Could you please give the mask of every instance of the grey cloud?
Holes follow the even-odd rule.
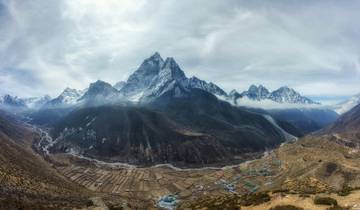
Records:
[[[119,80],[124,80],[143,60],[157,50],[164,56],[174,56],[188,76],[195,75],[206,80],[214,82],[228,90],[235,88],[241,90],[253,83],[266,85],[273,89],[283,85],[293,86],[309,96],[346,96],[359,92],[360,67],[359,16],[357,9],[360,5],[359,1],[259,1],[239,1],[235,0],[223,1],[179,1],[169,0],[149,1],[115,0],[101,1],[91,0],[87,1],[71,0],[53,1],[37,0],[33,1],[7,0],[0,0],[0,25],[3,29],[0,35],[0,71],[11,68],[12,72],[0,74],[0,87],[2,92],[12,89],[12,84],[27,85],[27,78],[20,76],[21,72],[34,77],[37,84],[27,94],[50,94],[55,95],[65,87],[84,88],[88,83],[97,79],[102,79],[113,83]],[[24,94],[21,89],[13,87],[13,92],[19,95]]]

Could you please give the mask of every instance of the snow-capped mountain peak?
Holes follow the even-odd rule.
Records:
[[[269,97],[270,92],[265,87],[261,85],[257,86],[255,85],[251,85],[248,90],[243,92],[242,95],[243,96],[245,96],[252,100],[256,100],[258,101],[263,100]]]
[[[227,93],[215,84],[210,82],[210,84],[196,77],[187,78],[184,72],[177,63],[173,57],[169,57],[163,60],[159,53],[155,53],[150,57],[144,60],[137,70],[132,74],[129,77],[125,85],[120,89],[119,89],[122,95],[132,101],[137,102],[141,100],[143,101],[147,101],[177,87],[180,87],[176,90],[186,90],[190,88],[198,88],[209,92],[218,96],[226,97]]]
[[[77,99],[80,100],[89,100],[98,97],[111,97],[115,96],[119,94],[119,91],[112,86],[110,84],[100,80],[98,80],[95,82],[90,84],[89,88],[88,89],[81,98]]]
[[[73,89],[68,87],[66,88],[65,88],[61,94],[55,98],[45,103],[43,107],[48,108],[52,108],[65,107],[70,106],[76,104],[78,99],[82,96],[85,90],[81,90]]]
[[[163,62],[163,58],[161,56],[158,52],[155,52],[150,58],[149,56],[149,60],[152,60],[158,62]]]
[[[178,85],[182,86],[185,82],[187,79],[184,72],[181,69],[174,59],[170,57],[166,59],[164,63],[161,67],[159,73],[154,78],[147,89],[144,90],[142,95],[139,99],[144,102],[153,100],[155,98],[160,96],[164,93],[174,88]]]
[[[261,85],[255,86],[257,85],[251,85],[248,90],[243,92],[240,95],[235,89],[229,93],[228,99],[232,104],[240,105],[262,107],[260,103],[265,102],[266,106],[270,106],[272,104],[285,104],[298,105],[319,104],[306,97],[302,96],[297,92],[293,89],[286,86],[283,86],[272,92],[271,92],[265,87]]]
[[[62,102],[67,104],[71,104],[76,102],[76,101],[81,95],[82,94],[81,91],[67,87],[59,96],[58,98],[62,98]]]
[[[126,84],[121,88],[121,92],[124,96],[131,97],[139,94],[149,87],[151,82],[155,79],[159,73],[160,70],[164,63],[164,61],[160,55],[160,54],[156,52],[155,54],[144,60],[137,70],[132,74],[131,74],[126,82]]]
[[[269,97],[272,100],[279,103],[301,104],[317,104],[319,103],[315,102],[308,98],[300,95],[300,94],[293,89],[286,86],[283,86],[276,90],[271,93]]]

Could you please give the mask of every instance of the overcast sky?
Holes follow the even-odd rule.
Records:
[[[127,78],[145,58],[157,51],[164,57],[174,57],[188,76],[196,76],[202,79],[213,82],[228,91],[232,89],[245,90],[251,84],[262,84],[272,89],[285,85],[292,87],[303,94],[319,100],[337,100],[360,92],[360,1],[306,1],[276,1],[204,0],[200,1],[192,0],[138,0],[34,0],[30,1],[16,0],[0,0],[0,94],[9,93],[22,96],[49,94],[54,97],[67,86],[80,89],[85,88],[92,81],[100,79],[113,83]]]

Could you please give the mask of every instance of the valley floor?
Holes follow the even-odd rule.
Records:
[[[141,168],[129,167],[113,167],[109,165],[99,164],[93,161],[66,154],[49,155],[49,160],[59,172],[70,180],[101,196],[108,202],[123,203],[123,207],[136,208],[145,208],[156,207],[160,197],[174,195],[180,203],[195,203],[201,198],[213,198],[234,195],[243,195],[266,191],[283,190],[287,193],[273,195],[270,202],[256,206],[242,208],[246,209],[268,209],[277,205],[301,203],[302,207],[313,209],[327,209],[320,207],[314,207],[312,194],[340,191],[343,185],[358,186],[360,180],[357,176],[359,168],[358,155],[351,148],[347,148],[327,140],[309,137],[298,142],[284,145],[278,149],[266,154],[263,158],[230,167],[181,170],[177,170],[167,165],[156,167]],[[342,206],[357,205],[356,198],[360,199],[358,191],[346,197],[334,196]],[[334,165],[332,171],[328,171],[329,164]],[[301,194],[312,195],[309,197],[300,197]]]
[[[54,177],[58,176],[65,179],[69,188],[78,186],[79,192],[84,192],[83,196],[79,197],[78,205],[85,205],[83,209],[93,209],[96,205],[99,209],[108,207],[122,209],[152,209],[160,207],[165,202],[159,202],[160,198],[168,196],[175,201],[167,204],[172,208],[187,209],[217,209],[209,207],[223,198],[230,199],[228,203],[234,203],[232,196],[239,197],[239,201],[244,202],[242,197],[253,196],[265,192],[270,196],[268,201],[265,197],[259,197],[266,200],[260,202],[251,198],[245,205],[233,204],[244,209],[267,209],[279,205],[291,204],[306,209],[326,209],[327,207],[312,204],[315,195],[326,195],[336,199],[340,205],[344,207],[348,206],[354,209],[360,209],[360,192],[356,190],[346,196],[339,196],[335,193],[348,189],[360,188],[360,154],[356,149],[339,144],[339,136],[309,136],[296,142],[283,145],[279,148],[265,154],[262,158],[229,167],[179,170],[168,165],[153,167],[141,168],[101,164],[95,161],[78,157],[68,154],[54,154],[40,153],[45,160],[42,164],[47,171],[53,171]],[[38,146],[39,142],[35,141],[33,145]],[[68,199],[63,202],[74,202]],[[57,187],[62,183],[55,183]],[[89,204],[85,204],[87,199]]]

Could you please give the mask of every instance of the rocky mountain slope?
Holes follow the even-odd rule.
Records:
[[[241,161],[258,154],[265,150],[276,146],[287,140],[283,132],[261,115],[233,107],[229,104],[221,101],[211,94],[198,89],[191,89],[184,98],[174,98],[175,92],[168,92],[146,107],[103,106],[99,107],[76,109],[54,127],[52,134],[57,143],[50,151],[76,154],[108,161],[117,161],[135,164],[146,165],[160,163],[172,163],[178,165],[193,166],[228,163],[234,161]]]
[[[266,149],[273,148],[289,139],[283,130],[261,114],[232,106],[228,103],[220,100],[209,92],[196,88],[185,88],[179,83],[175,82],[173,87],[143,106],[133,106],[109,105],[85,108],[80,107],[71,112],[59,122],[55,124],[52,135],[56,142],[51,151],[58,152],[71,153],[108,161],[117,161],[135,164],[146,165],[160,163],[173,163],[179,165],[192,165],[219,164],[235,161],[241,161],[261,153]]]
[[[357,148],[360,146],[360,105],[357,105],[349,111],[343,114],[331,125],[320,131],[320,133],[331,134],[332,138],[338,142],[350,147]]]
[[[360,105],[358,105],[353,108],[339,117],[339,118],[330,128],[330,132],[344,132],[353,130],[354,131],[360,131]]]
[[[131,164],[146,165],[158,163],[175,163],[180,164],[185,163],[189,165],[194,164],[207,164],[230,160],[230,156],[226,152],[225,148],[216,138],[204,133],[198,133],[178,127],[176,124],[161,113],[151,111],[144,108],[115,106],[109,107],[105,106],[101,107],[87,108],[73,111],[69,116],[56,125],[52,133],[57,143],[50,149],[54,152],[69,152],[111,162],[116,161],[125,162]]]
[[[281,121],[290,123],[291,124],[304,134],[307,134],[321,129],[327,126],[336,121],[338,117],[339,117],[337,113],[329,109],[314,108],[310,109],[302,108],[295,109],[295,108],[287,109],[275,109],[267,110],[268,113],[276,119]]]
[[[219,100],[213,95],[205,91],[198,89],[182,90],[182,95],[177,94],[180,90],[176,89],[168,92],[149,105],[150,107],[158,111],[162,111],[182,125],[200,132],[208,133],[222,139],[229,149],[237,150],[243,148],[242,152],[260,150],[274,145],[282,141],[286,141],[280,132],[261,114],[231,106],[229,103]]]

